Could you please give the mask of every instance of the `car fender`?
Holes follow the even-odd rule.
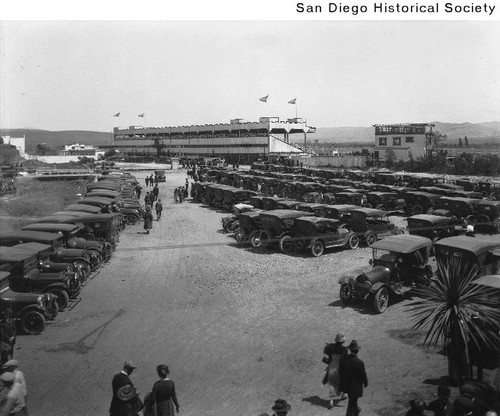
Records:
[[[60,282],[58,283],[53,283],[44,287],[44,292],[50,292],[52,288],[53,289],[59,289],[66,290],[68,289],[68,285],[66,283],[62,283]]]
[[[345,283],[353,285],[357,282],[356,281],[355,277],[351,276],[342,276],[344,277],[340,277],[338,281],[339,284],[343,284]]]
[[[307,245],[307,248],[310,249],[313,245],[315,242],[319,241],[323,242],[324,245],[326,246],[326,245],[322,239],[318,238],[314,238],[310,240],[309,241]]]
[[[45,318],[46,308],[44,307],[39,306],[41,305],[28,305],[19,311],[17,318],[19,318],[24,314],[31,311],[35,311],[41,313]]]
[[[381,282],[377,282],[371,287],[371,291],[372,293],[376,293],[381,287],[386,286],[388,286],[385,283]]]

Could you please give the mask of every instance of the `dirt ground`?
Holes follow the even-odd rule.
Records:
[[[292,415],[344,415],[346,403],[328,410],[328,389],[320,386],[325,366],[321,361],[323,346],[341,331],[349,341],[355,338],[361,346],[360,358],[365,361],[369,384],[360,403],[363,415],[402,415],[408,400],[419,396],[432,400],[439,378],[446,375],[446,358],[433,351],[427,351],[421,346],[422,334],[412,331],[406,301],[392,304],[383,315],[372,314],[370,305],[343,307],[339,299],[338,277],[347,274],[355,274],[369,267],[370,249],[330,250],[320,258],[297,254],[287,255],[237,244],[232,236],[221,231],[220,219],[225,214],[189,201],[179,205],[173,202],[173,188],[185,184],[185,170],[167,173],[167,183],[160,183],[160,196],[164,203],[163,219],[156,221],[150,235],[144,233],[141,224],[126,227],[114,256],[83,289],[80,302],[58,316],[39,337],[19,336],[15,356],[20,362],[28,384],[30,413],[38,416],[107,415],[111,396],[111,378],[120,371],[124,360],[132,360],[138,366],[131,378],[143,397],[156,381],[155,367],[162,362],[170,367],[183,415],[257,415],[268,412],[277,397],[285,399],[292,405]],[[145,173],[136,173],[142,184]]]

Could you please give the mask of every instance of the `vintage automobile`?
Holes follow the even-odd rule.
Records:
[[[317,203],[313,202],[308,202],[304,203],[301,203],[295,207],[299,211],[306,212],[315,213],[318,211],[322,208],[324,208],[328,206],[328,204]]]
[[[336,219],[340,220],[342,222],[347,223],[351,217],[350,212],[354,209],[360,208],[359,206],[347,204],[335,204],[331,205],[319,206],[313,208],[313,213],[314,211],[315,216]]]
[[[237,241],[241,243],[249,241],[252,245],[255,248],[260,246],[260,241],[258,238],[261,228],[260,215],[263,211],[252,211],[248,212],[242,213],[238,215],[239,223],[239,228],[236,232],[235,237]]]
[[[164,170],[155,170],[154,175],[158,182],[166,182],[166,171]]]
[[[9,286],[10,278],[10,272],[0,271],[0,309],[2,312],[9,308],[12,312],[12,316],[19,325],[22,332],[27,335],[38,335],[45,330],[47,313],[50,316],[52,314],[47,310],[51,308],[52,301],[49,295],[45,294],[23,293],[12,291]]]
[[[201,202],[202,197],[205,192],[207,187],[213,183],[210,182],[194,182],[191,187],[191,189],[190,194],[193,199],[193,201],[197,202]]]
[[[375,242],[381,238],[392,235],[402,234],[403,230],[390,221],[388,217],[388,212],[379,209],[367,208],[358,208],[350,210],[351,217],[348,226],[348,228],[355,232],[361,241],[365,242],[367,246],[372,246]]]
[[[407,215],[411,215],[427,213],[431,213],[436,207],[436,200],[441,196],[434,194],[418,191],[416,192],[408,192],[402,195],[405,203],[404,210]]]
[[[115,199],[103,197],[85,197],[77,201],[77,204],[92,205],[101,208],[103,213],[114,212],[118,211],[116,206],[117,202]]]
[[[24,243],[33,242],[49,245],[52,249],[52,252],[49,256],[49,261],[57,263],[69,263],[73,265],[73,271],[78,272],[83,280],[87,279],[91,272],[92,268],[91,253],[84,249],[70,249],[64,248],[64,236],[61,234],[49,232],[22,230],[16,230],[14,231],[8,231],[0,232],[0,246],[13,246]]]
[[[103,243],[96,241],[90,241],[80,237],[81,234],[85,232],[85,227],[79,224],[53,223],[35,223],[33,224],[29,224],[23,227],[22,230],[29,231],[42,231],[52,233],[60,233],[63,237],[64,243],[67,249],[83,249],[90,254],[91,267],[94,271],[104,259],[109,259],[111,256],[111,245],[108,243]],[[60,250],[62,254],[65,251]]]
[[[475,199],[456,197],[440,197],[435,202],[436,209],[432,210],[432,214],[437,215],[452,217],[457,223],[461,223],[464,219],[468,222],[474,222],[477,213],[478,205],[481,199]]]
[[[315,257],[319,257],[323,254],[325,249],[336,247],[345,247],[351,249],[356,249],[359,245],[359,238],[355,233],[347,229],[343,223],[338,220],[319,217],[299,217],[294,219],[294,224],[289,234],[286,234],[281,237],[279,243],[280,250],[285,253],[291,252],[293,248],[310,250],[311,254]]]
[[[460,234],[463,230],[462,227],[458,227],[453,219],[449,217],[429,214],[419,214],[408,217],[407,219],[409,234],[422,236],[430,239],[434,242],[443,238],[449,237]]]
[[[484,275],[498,272],[499,258],[494,255],[500,248],[500,239],[496,238],[486,238],[482,239],[466,236],[455,236],[439,240],[434,245],[436,261],[439,266],[449,262],[450,258],[455,258],[467,265],[475,264],[479,269],[478,275]]]
[[[262,208],[265,210],[272,210],[276,209],[276,205],[281,201],[285,201],[285,198],[278,197],[272,196],[267,196],[262,198]]]
[[[101,189],[95,189],[91,191],[86,193],[85,198],[102,197],[114,199],[114,200],[118,200],[122,198],[122,194],[120,192],[116,191]]]
[[[73,204],[64,208],[64,211],[73,212],[81,212],[94,214],[103,212],[101,208],[97,206],[81,204]]]
[[[493,233],[500,233],[500,201],[495,201],[481,200],[477,205],[477,213],[474,224],[475,230],[476,232]]]
[[[336,199],[336,205],[347,205],[345,204],[360,206],[362,205],[363,196],[364,194],[360,192],[340,192],[335,195]]]
[[[281,199],[281,200],[275,202],[275,209],[297,209],[298,204],[299,205],[303,203],[300,201],[288,199]]]
[[[397,193],[393,192],[370,192],[366,194],[367,202],[367,207],[372,208],[378,209],[386,211],[393,211],[403,209],[404,205],[404,199],[398,199]]]
[[[52,294],[57,304],[57,308],[49,308],[51,319],[55,318],[59,310],[63,310],[68,306],[70,298],[75,298],[80,292],[80,282],[75,273],[66,271],[46,272],[39,270],[38,247],[28,247],[23,244],[15,246],[0,248],[0,269],[10,272],[10,288],[15,291],[20,292],[47,293]],[[38,243],[33,243],[42,246]]]
[[[261,246],[266,248],[278,244],[284,236],[291,235],[295,220],[297,218],[305,216],[313,216],[313,213],[302,212],[297,210],[274,210],[260,213],[261,229],[258,238]]]
[[[249,200],[250,204],[251,205],[258,209],[263,209],[263,199],[266,197],[262,195],[254,195],[256,196],[251,196],[250,201]]]
[[[244,203],[249,203],[250,197],[256,194],[254,191],[250,191],[239,188],[231,188],[223,190],[223,204],[226,210],[231,211],[235,204]]]
[[[347,306],[354,299],[364,300],[371,299],[374,309],[377,313],[383,313],[388,306],[391,295],[406,295],[413,285],[424,281],[432,276],[432,269],[428,264],[432,243],[430,239],[421,236],[411,235],[395,235],[381,239],[372,245],[373,257],[370,261],[372,269],[355,277],[343,277],[339,278],[341,301]]]

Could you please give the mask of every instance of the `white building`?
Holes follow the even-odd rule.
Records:
[[[433,124],[421,123],[410,123],[408,124],[394,124],[374,125],[375,129],[375,143],[373,156],[375,161],[385,161],[387,153],[391,149],[394,153],[396,160],[408,160],[411,156],[415,159],[418,157],[423,157],[430,151],[432,146]]]
[[[71,156],[75,155],[82,156],[94,156],[97,150],[93,145],[88,145],[75,143],[73,144],[64,145],[64,150],[59,150],[58,154],[61,156]]]

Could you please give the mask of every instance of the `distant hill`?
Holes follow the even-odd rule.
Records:
[[[498,139],[500,143],[500,121],[476,123],[454,123],[430,122],[435,125],[434,130],[444,135],[445,133],[448,137],[448,141],[455,141],[460,137],[463,139],[466,135],[472,145],[475,139],[482,142],[487,139],[491,140]],[[374,127],[320,127],[316,129],[316,133],[308,135],[308,140],[318,140],[323,143],[365,142],[374,142]],[[294,142],[301,143],[303,139],[298,136],[294,138]]]
[[[58,148],[65,144],[77,143],[91,145],[99,145],[110,144],[112,140],[112,132],[84,131],[55,131],[32,129],[0,129],[0,135],[2,136],[9,135],[13,137],[21,137],[24,135],[26,139],[26,150],[28,153],[33,152],[38,144],[45,143],[53,148]]]
[[[37,144],[45,143],[54,148],[58,148],[65,144],[77,143],[99,145],[110,144],[112,140],[112,132],[86,131],[53,131],[34,129],[0,129],[0,135],[8,135],[15,137],[26,135],[26,151],[31,152],[36,149]],[[489,142],[500,141],[500,121],[478,123],[454,123],[432,122],[435,126],[434,130],[448,136],[448,142],[453,142],[467,135],[470,144],[487,141]],[[308,141],[318,140],[322,143],[342,143],[357,142],[374,143],[374,127],[318,127],[315,134],[308,134]],[[301,143],[303,139],[302,135],[296,135],[291,139],[297,143]]]

